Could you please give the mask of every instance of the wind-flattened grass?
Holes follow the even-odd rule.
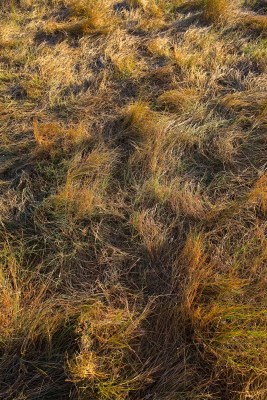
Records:
[[[47,22],[44,27],[44,32],[48,34],[65,33],[71,35],[77,36],[89,34],[108,34],[112,28],[115,16],[113,15],[109,4],[101,0],[85,2],[81,0],[77,2],[70,1],[66,3],[70,7],[71,13],[69,20],[64,22],[50,21]]]
[[[161,17],[162,15],[162,11],[160,7],[160,2],[158,2],[154,0],[150,1],[144,0],[127,0],[129,5],[132,7],[139,7],[150,14],[155,17]]]
[[[139,315],[133,310],[131,311],[126,304],[122,307],[115,307],[111,305],[105,305],[100,301],[95,301],[92,305],[88,305],[81,314],[78,322],[77,331],[79,338],[80,349],[69,362],[69,371],[70,377],[77,385],[81,387],[81,392],[85,395],[94,395],[101,399],[126,399],[130,393],[137,390],[148,381],[148,376],[137,372],[138,360],[131,345],[142,333],[141,324],[146,315],[146,310],[143,314]]]
[[[34,119],[33,124],[33,131],[37,146],[37,151],[43,151],[54,155],[59,154],[62,149],[66,151],[86,141],[90,140],[90,134],[83,125],[78,125],[66,128],[57,122],[43,122],[41,123]]]
[[[267,40],[263,38],[260,38],[256,43],[252,43],[247,45],[245,45],[244,50],[245,54],[249,56],[248,57],[253,59],[262,70],[264,71],[266,70],[267,60]]]
[[[259,205],[263,213],[266,214],[267,208],[267,178],[266,174],[263,174],[255,183],[249,195],[249,197],[250,201],[254,202]]]
[[[158,37],[154,39],[153,39],[148,42],[147,47],[148,51],[154,56],[159,57],[164,57],[168,58],[170,55],[170,44],[169,44],[167,39],[165,38]]]
[[[165,106],[165,107],[171,111],[190,111],[194,106],[198,100],[199,96],[198,98],[197,92],[193,89],[187,89],[183,90],[173,90],[167,91],[160,95],[157,101],[159,105]]]
[[[152,258],[161,253],[164,248],[164,244],[166,244],[166,240],[168,235],[166,228],[162,224],[156,220],[155,216],[155,212],[152,211],[148,212],[142,211],[137,213],[133,216],[132,221],[133,226],[141,237],[142,242],[149,254]]]
[[[207,357],[217,360],[215,366],[217,373],[224,375],[225,370],[235,379],[239,381],[234,398],[240,398],[244,395],[260,398],[264,398],[267,388],[263,383],[266,377],[265,362],[266,325],[267,321],[266,306],[261,288],[257,283],[238,276],[237,268],[241,268],[241,263],[249,263],[248,259],[243,261],[240,256],[235,260],[236,266],[230,273],[221,275],[215,272],[216,265],[210,264],[210,258],[202,235],[193,235],[189,236],[182,254],[183,259],[189,273],[184,295],[184,305],[189,312],[188,315],[194,327],[195,341],[203,346],[203,350]],[[256,307],[250,303],[255,295],[259,297]],[[232,391],[230,381],[227,390]],[[252,241],[248,246],[253,246]],[[264,264],[264,258],[260,261]]]
[[[267,17],[264,15],[244,15],[244,16],[240,18],[240,26],[249,30],[254,31],[266,37],[267,33]]]
[[[51,282],[48,277],[44,281],[38,271],[29,271],[23,264],[24,253],[22,248],[12,249],[8,242],[1,252],[1,264],[0,277],[1,293],[0,297],[1,311],[0,347],[2,356],[0,362],[1,380],[2,384],[0,392],[2,397],[13,399],[18,392],[24,397],[44,396],[64,394],[68,393],[70,388],[66,381],[67,377],[64,370],[62,352],[70,350],[70,342],[74,337],[71,319],[75,314],[74,307],[69,308],[64,300],[51,295]]]
[[[198,399],[265,400],[266,396],[266,229],[266,129],[267,125],[266,98],[264,19],[262,1],[255,4],[223,1],[155,0],[98,1],[46,0],[41,2],[5,0],[1,2],[0,131],[1,174],[0,185],[0,397],[6,400],[23,399],[70,399],[123,400],[151,399],[156,400]],[[261,28],[244,20],[260,21]]]
[[[157,136],[160,132],[162,128],[162,121],[157,113],[150,108],[149,103],[142,101],[138,101],[129,105],[125,110],[123,114],[125,130],[125,133],[131,137],[133,141],[137,140],[144,141],[148,140],[153,137]]]
[[[116,153],[106,148],[102,148],[100,147],[92,150],[87,157],[83,157],[80,155],[75,156],[68,170],[65,184],[56,195],[51,198],[53,205],[58,212],[73,220],[78,219],[85,218],[95,212],[99,208],[105,208],[105,203],[103,203],[103,197],[107,189],[111,179],[110,174],[112,170],[112,167],[116,161]]]

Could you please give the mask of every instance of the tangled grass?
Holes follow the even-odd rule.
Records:
[[[0,37],[0,151],[0,400],[42,399],[155,400],[265,400],[267,396],[267,322],[266,289],[267,241],[266,237],[267,195],[266,156],[267,152],[266,39],[266,1],[184,0],[36,0],[3,0],[1,4]]]

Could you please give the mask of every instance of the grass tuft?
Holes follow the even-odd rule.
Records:
[[[126,399],[130,393],[136,391],[143,382],[142,381],[145,377],[137,374],[134,369],[134,365],[129,364],[135,360],[134,350],[131,347],[131,343],[141,334],[140,325],[146,314],[140,315],[128,309],[127,305],[122,308],[116,308],[96,301],[93,305],[89,306],[82,312],[78,323],[77,332],[79,336],[79,342],[80,346],[79,353],[74,356],[69,362],[69,373],[72,380],[81,387],[81,392],[85,395],[95,395],[100,399]]]
[[[33,131],[37,146],[38,150],[53,154],[59,154],[62,149],[67,151],[76,145],[76,146],[90,139],[90,135],[83,124],[67,128],[64,127],[60,124],[58,122],[40,123],[34,118],[33,125]]]
[[[82,0],[77,2],[72,0],[66,3],[70,6],[71,15],[68,21],[64,22],[50,21],[45,24],[44,29],[44,33],[49,34],[66,33],[70,35],[77,36],[88,34],[108,34],[113,27],[113,23],[115,22],[115,17],[112,13],[109,5],[101,0],[93,1],[84,1]]]
[[[198,96],[197,92],[193,89],[186,89],[183,91],[177,90],[173,90],[167,91],[160,95],[157,101],[160,106],[164,106],[165,107],[171,111],[178,111],[176,112],[183,111],[190,111],[194,106],[198,100]]]
[[[243,27],[247,28],[250,30],[257,32],[265,37],[266,37],[267,27],[267,17],[264,15],[246,15],[240,18],[240,26]]]
[[[231,17],[230,11],[232,11],[230,2],[226,0],[203,0],[203,16],[205,21],[209,23],[219,23],[224,22],[230,18],[228,17]]]

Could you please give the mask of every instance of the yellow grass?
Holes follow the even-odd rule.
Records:
[[[266,162],[267,147],[266,46],[266,18],[264,1],[251,2],[216,0],[41,0],[3,0],[0,4],[0,368],[0,398],[4,400],[48,399],[141,400],[267,400],[267,359],[266,355],[267,323],[266,290],[267,241],[266,237],[267,193]]]
[[[207,22],[211,22],[216,23],[221,22],[229,18],[230,17],[229,13],[231,9],[230,6],[232,5],[226,0],[204,0],[203,3],[204,11],[203,9],[203,14],[204,18]]]
[[[164,92],[163,94],[159,96],[158,101],[159,105],[160,105],[164,106],[173,111],[186,111],[192,109],[196,104],[198,100],[198,96],[195,90],[193,89],[186,89],[182,91],[180,90],[172,90]]]

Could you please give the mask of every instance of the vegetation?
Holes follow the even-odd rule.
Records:
[[[179,0],[2,0],[0,26],[0,162],[0,400],[96,399],[101,400],[265,400],[267,396],[267,306],[266,302],[267,262],[267,180],[266,165],[267,143],[267,80],[266,1]]]

